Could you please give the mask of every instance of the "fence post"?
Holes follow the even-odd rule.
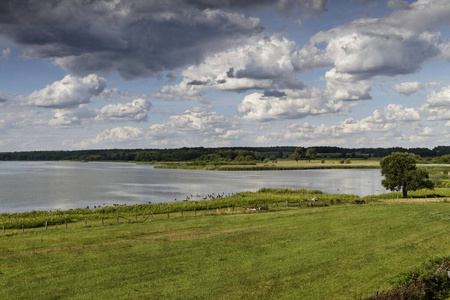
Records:
[[[46,221],[45,224],[45,230],[47,230],[48,225],[48,221]]]
[[[286,207],[289,207],[289,203],[290,202],[286,201]]]
[[[101,218],[102,226],[104,226],[104,221],[103,217]]]
[[[87,218],[85,218],[85,225],[87,228]]]
[[[167,212],[168,218],[170,218],[169,211]]]
[[[65,227],[67,230],[67,220],[65,220]]]
[[[195,218],[197,216],[196,212],[196,208],[194,208],[194,212]]]
[[[181,216],[183,216],[183,210],[181,208]]]
[[[232,210],[234,213],[235,207],[235,205],[232,206]]]

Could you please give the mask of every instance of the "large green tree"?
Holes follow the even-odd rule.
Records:
[[[302,155],[302,148],[300,147],[296,147],[298,148],[295,148],[294,152],[291,157],[298,162],[299,158],[300,159]]]
[[[402,191],[403,195],[403,198],[407,198],[407,192],[423,188],[433,188],[433,185],[429,178],[428,174],[425,170],[416,168],[416,157],[414,154],[408,153],[395,152],[383,158],[380,163],[381,169],[381,173],[385,178],[381,182],[385,188],[394,191]]]
[[[308,159],[309,162],[317,156],[317,152],[315,148],[308,148],[305,155]]]

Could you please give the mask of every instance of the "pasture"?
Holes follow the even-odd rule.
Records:
[[[107,220],[103,226],[97,221],[86,228],[83,221],[73,224],[67,229],[62,226],[24,231],[16,229],[0,237],[0,299],[115,299],[157,299],[161,298],[212,299],[350,299],[371,297],[375,291],[390,289],[401,274],[416,269],[429,259],[450,254],[450,204],[443,200],[439,202],[385,201],[362,205],[345,204],[323,207],[271,209],[265,212],[248,212],[213,214],[180,214],[145,222],[116,223],[114,219]]]

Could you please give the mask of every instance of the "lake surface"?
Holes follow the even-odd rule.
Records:
[[[131,204],[167,202],[184,200],[188,195],[193,200],[200,200],[210,194],[226,194],[247,191],[256,191],[263,187],[277,187],[318,189],[328,193],[336,193],[355,194],[360,196],[373,195],[387,192],[381,185],[382,176],[379,169],[346,169],[278,171],[218,171],[154,169],[152,165],[137,165],[125,163],[91,162],[87,163],[77,162],[0,162],[0,213],[9,212],[21,212],[35,210],[49,210],[79,208],[99,206],[111,206],[115,204]]]

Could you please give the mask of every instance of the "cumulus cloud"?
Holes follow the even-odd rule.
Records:
[[[415,73],[428,61],[442,57],[447,44],[440,39],[440,34],[433,31],[443,22],[446,15],[450,20],[450,10],[444,2],[438,1],[425,5],[420,1],[403,9],[399,9],[382,18],[364,18],[314,35],[310,40],[310,44],[299,49],[294,42],[278,35],[267,37],[257,36],[238,46],[232,47],[207,57],[203,63],[191,66],[182,72],[183,78],[179,84],[163,87],[155,97],[166,99],[176,99],[204,101],[204,91],[212,90],[246,91],[252,89],[268,90],[273,89],[304,89],[303,83],[296,78],[297,74],[323,67],[332,67],[325,75],[329,97],[334,100],[363,100],[372,99],[370,92],[372,88],[370,79],[379,76],[394,76]],[[431,19],[435,18],[440,21],[423,20],[424,16]],[[404,3],[390,1],[391,6]],[[403,91],[406,87],[397,86],[398,90]],[[400,18],[405,24],[398,22]]]
[[[144,99],[137,99],[130,103],[120,104],[110,104],[102,108],[98,114],[97,119],[101,120],[114,121],[124,122],[129,121],[133,121],[138,122],[147,121],[148,112],[151,106],[151,103]]]
[[[129,79],[140,77],[158,76],[163,70],[172,70],[186,65],[200,63],[205,56],[238,43],[240,39],[250,37],[261,32],[264,28],[260,20],[230,11],[219,10],[214,2],[207,1],[194,5],[188,1],[169,0],[165,1],[128,1],[122,0],[114,1],[100,0],[96,1],[66,0],[21,1],[5,0],[0,3],[0,33],[6,36],[26,49],[26,56],[33,57],[54,59],[55,63],[71,73],[80,74],[117,72],[123,77]],[[267,5],[277,5],[272,1],[267,1]],[[299,1],[305,3],[316,1]]]
[[[171,115],[170,119],[167,123],[159,124],[154,124],[147,128],[137,128],[128,126],[124,127],[118,127],[106,130],[101,133],[94,138],[82,141],[81,146],[86,147],[93,145],[107,145],[117,142],[124,143],[128,142],[139,141],[147,145],[180,147],[188,145],[191,146],[205,145],[216,146],[227,145],[232,141],[237,140],[242,137],[245,131],[240,128],[238,124],[225,116],[204,108],[194,108],[179,114]]]
[[[16,130],[23,130],[24,128],[31,129],[29,128],[35,129],[40,128],[46,125],[47,123],[46,119],[50,118],[49,117],[49,113],[37,111],[29,107],[23,107],[19,105],[21,97],[17,96],[0,93],[0,116],[0,135],[4,135],[1,139],[7,138],[5,137],[13,135]]]
[[[414,82],[406,82],[397,84],[393,86],[393,89],[397,92],[408,96],[416,92],[421,86],[420,82],[416,82],[418,81]]]
[[[370,84],[367,80],[380,76],[394,76],[414,73],[420,70],[426,62],[443,57],[448,47],[446,42],[441,40],[439,32],[435,32],[442,24],[449,23],[450,17],[450,8],[446,0],[437,0],[435,1],[417,1],[405,8],[397,10],[386,16],[379,18],[365,18],[325,31],[320,32],[310,38],[310,43],[301,50],[305,57],[310,57],[310,68],[317,68],[325,66],[332,67],[326,76],[327,86],[333,98],[338,99],[369,99]],[[387,4],[391,6],[397,5],[404,6],[405,2],[391,1]],[[346,89],[353,92],[345,93]]]
[[[83,125],[92,120],[97,114],[97,110],[88,108],[86,105],[79,105],[81,106],[74,109],[55,109],[53,118],[47,123],[51,126],[62,128],[73,128],[78,126]]]
[[[87,139],[82,141],[78,144],[74,145],[81,147],[89,147],[93,145],[107,145],[117,143],[124,143],[132,141],[137,142],[143,138],[144,129],[130,126],[123,127],[116,127],[111,129],[107,129],[103,131],[94,138],[92,139]]]
[[[238,111],[243,114],[243,119],[246,120],[263,122],[272,120],[291,119],[300,119],[310,115],[320,115],[338,113],[344,109],[342,102],[336,102],[328,100],[324,92],[316,88],[311,88],[306,90],[284,90],[285,97],[270,96],[259,93],[254,93],[245,97],[238,107]]]
[[[432,91],[427,97],[427,101],[421,108],[425,113],[428,117],[426,118],[431,121],[438,120],[450,120],[450,86],[443,87],[438,91]]]
[[[311,40],[314,44],[327,43],[325,52],[333,61],[333,65],[337,73],[344,73],[352,75],[359,81],[381,75],[392,76],[417,72],[425,62],[439,55],[439,35],[428,32],[413,32],[409,29],[398,27],[393,27],[387,19],[361,19],[344,26],[338,27],[326,32],[317,33]]]
[[[314,125],[307,123],[296,123],[288,125],[285,131],[281,132],[274,132],[259,136],[257,141],[268,143],[290,142],[293,143],[300,141],[314,141],[317,143],[324,140],[331,141],[335,144],[354,144],[354,140],[367,141],[362,139],[367,132],[389,135],[396,134],[400,137],[401,133],[398,129],[402,126],[406,126],[411,127],[411,125],[420,121],[420,117],[419,110],[415,108],[406,108],[401,105],[390,104],[382,110],[375,110],[372,115],[360,120],[356,120],[349,118],[340,122],[336,125]]]
[[[25,98],[25,102],[29,105],[51,108],[61,108],[76,107],[82,104],[90,103],[94,97],[100,95],[106,85],[106,79],[94,74],[92,74],[85,77],[78,77],[70,75],[66,75],[63,79],[45,87],[45,88],[39,91],[35,91]]]
[[[206,90],[234,91],[242,92],[252,89],[260,89],[264,90],[275,89],[303,89],[305,84],[296,78],[297,74],[309,69],[312,63],[310,58],[305,51],[299,50],[296,43],[278,35],[267,37],[259,37],[249,40],[245,43],[207,57],[203,63],[186,68],[182,73],[183,80],[177,85],[163,87],[154,97],[165,99],[204,100],[203,95]]]
[[[364,80],[358,80],[353,77],[355,76],[345,73],[338,73],[335,68],[325,73],[325,77],[327,84],[327,92],[332,100],[367,100],[372,98],[369,93],[371,89],[371,85],[368,81]]]
[[[440,107],[450,109],[450,86],[449,86],[441,88],[438,92],[434,91],[430,93],[427,97],[427,104],[431,107]]]
[[[419,82],[415,81],[413,82],[405,82],[394,85],[393,88],[396,92],[404,95],[408,96],[416,92],[420,89],[425,89],[429,87],[433,87],[439,85],[439,83],[437,82],[430,82],[423,84]]]

